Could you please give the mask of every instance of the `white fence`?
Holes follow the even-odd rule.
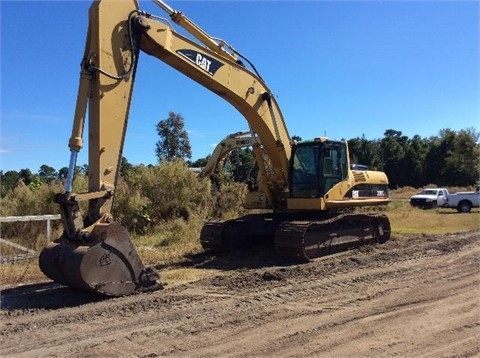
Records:
[[[46,221],[46,232],[47,242],[50,242],[51,234],[51,221],[60,219],[61,215],[51,215],[29,216],[14,216],[0,217],[0,223],[13,222],[17,222],[21,221],[25,222],[32,221]],[[0,256],[0,263],[15,261],[23,260],[37,255],[36,251],[23,246],[12,242],[2,238],[0,238],[0,243],[5,244],[25,252],[24,254]]]

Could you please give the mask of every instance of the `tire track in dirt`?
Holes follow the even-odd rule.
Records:
[[[441,352],[479,353],[475,340],[480,329],[477,303],[480,284],[478,272],[479,253],[478,232],[473,233],[411,238],[397,238],[384,245],[367,247],[326,257],[308,264],[245,270],[151,293],[90,303],[60,309],[10,309],[1,311],[0,355],[21,356],[194,356],[250,357],[255,356],[279,356],[292,357],[318,354],[335,355],[421,355],[433,350]],[[52,296],[41,296],[51,300],[62,299],[53,289]]]
[[[306,306],[321,302],[316,302],[310,298],[304,302],[294,301],[297,307],[304,305],[302,310],[303,314],[284,317],[289,323],[284,325],[294,329],[290,339],[296,342],[307,342],[314,336],[338,326],[343,326],[351,321],[354,322],[363,318],[367,318],[376,313],[376,309],[369,311],[363,315],[351,317],[347,320],[342,319],[336,315],[334,320],[328,320],[319,325],[320,316],[333,307],[330,307],[326,310],[321,307],[314,310],[305,309]],[[336,295],[338,307],[332,309],[342,312],[350,312],[348,308],[355,308],[360,304],[366,302],[384,300],[385,295],[394,296],[398,295],[398,291],[402,291],[401,287],[387,288],[379,289],[373,296],[366,294],[368,296],[349,298],[347,294],[342,302]],[[298,352],[300,348],[306,349],[304,345],[300,347],[296,344],[291,343],[289,337],[281,336],[272,341],[282,343],[274,343],[261,349],[254,351],[246,351],[245,356],[254,356],[258,355],[262,356],[266,354],[273,356],[282,355],[286,355],[286,348],[290,347],[294,347],[294,352]],[[237,342],[255,342],[255,337],[262,336],[261,331],[265,330],[271,333],[275,331],[275,327],[281,327],[282,333],[286,330],[278,323],[284,318],[277,316],[272,327],[265,327],[265,322],[259,330],[254,327],[248,327],[247,331],[252,332],[242,338],[235,335],[234,343],[235,347],[242,346]],[[232,339],[225,342],[224,337],[219,337],[218,342],[224,348],[218,351],[215,351],[215,355],[225,356],[231,347]],[[398,307],[405,305],[410,310],[409,305],[422,305],[423,301],[408,301]],[[476,285],[478,282],[477,271],[473,268],[468,275],[475,278]],[[392,312],[398,311],[401,315],[405,313],[403,309],[395,307],[395,305],[391,308]],[[472,285],[470,281],[467,286],[456,287],[456,291],[466,289]],[[325,346],[320,349],[311,350],[310,354],[321,351],[325,351]],[[383,284],[390,280],[390,276],[387,276],[384,280]],[[383,282],[372,281],[370,284],[376,285]],[[429,304],[426,309],[435,306],[437,302],[433,302],[431,307]],[[310,330],[306,329],[309,325],[313,326]],[[200,352],[197,345],[196,353]],[[355,354],[359,353],[354,351],[349,354]],[[409,274],[407,271],[406,275],[408,278]],[[425,271],[421,267],[420,271]],[[330,291],[330,294],[336,294]],[[296,324],[291,323],[298,321]],[[393,268],[392,272],[396,272]],[[394,283],[398,286],[398,282]],[[361,335],[365,335],[362,331]],[[279,347],[277,351],[276,346]]]

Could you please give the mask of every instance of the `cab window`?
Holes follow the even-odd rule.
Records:
[[[293,166],[290,179],[291,183],[292,197],[305,198],[317,197],[318,193],[317,187],[318,179],[318,152],[317,147],[309,146],[305,146],[303,147],[299,147],[295,152],[293,160]]]

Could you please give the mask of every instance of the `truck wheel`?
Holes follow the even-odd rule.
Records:
[[[471,210],[472,205],[471,204],[469,201],[464,200],[460,202],[459,203],[457,207],[457,211],[461,213],[469,213]]]

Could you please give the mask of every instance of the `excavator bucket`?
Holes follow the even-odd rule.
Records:
[[[96,292],[108,296],[121,296],[139,292],[151,291],[161,288],[158,272],[153,268],[146,268],[143,264],[130,239],[127,230],[116,223],[95,228],[88,239],[81,243],[72,241],[63,236],[43,249],[39,258],[39,265],[44,274],[55,282],[69,286],[76,289]]]

